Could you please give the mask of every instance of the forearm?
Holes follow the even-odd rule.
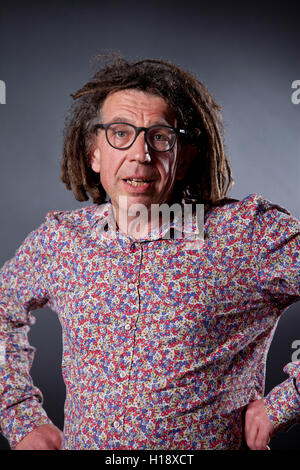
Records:
[[[34,349],[29,345],[26,331],[26,327],[11,328],[10,330],[3,331],[3,316],[2,319],[2,331],[0,335],[2,347],[2,352],[0,366],[0,387],[1,433],[8,439],[9,443],[12,448],[26,436],[30,432],[38,426],[51,423],[42,407],[42,403],[43,399],[41,391],[33,384],[32,379],[29,373],[34,354]]]
[[[46,274],[49,258],[45,251],[46,243],[46,231],[49,223],[45,223],[36,230],[30,233],[13,257],[4,264],[0,271],[0,341],[1,349],[0,372],[0,419],[1,431],[12,447],[37,426],[51,422],[42,407],[42,394],[38,388],[34,386],[30,373],[30,369],[33,361],[35,349],[29,345],[28,336],[29,328],[34,324],[35,318],[31,315],[31,311],[45,306],[49,299],[47,286],[48,282]]]
[[[273,388],[268,395],[264,398],[265,408],[269,418],[275,429],[279,431],[291,426],[300,421],[300,395],[299,391],[300,387],[300,362],[290,363],[285,366],[284,370],[290,377],[285,381]]]

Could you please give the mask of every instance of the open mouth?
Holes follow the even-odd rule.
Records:
[[[152,180],[148,179],[134,178],[130,178],[128,179],[124,179],[124,181],[132,186],[137,187],[142,186],[146,184],[148,184],[152,182]]]

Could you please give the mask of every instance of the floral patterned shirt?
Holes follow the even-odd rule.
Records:
[[[27,332],[35,320],[30,311],[47,306],[57,313],[62,327],[63,341],[62,370],[66,391],[63,449],[240,449],[243,441],[243,409],[249,402],[264,397],[265,366],[267,353],[279,318],[284,309],[300,298],[299,265],[299,223],[288,211],[254,193],[240,201],[228,199],[218,206],[205,207],[203,237],[196,247],[180,237],[164,237],[162,231],[150,234],[147,238],[136,241],[121,233],[113,237],[108,222],[113,214],[110,202],[100,206],[95,204],[71,211],[50,211],[40,226],[30,233],[12,258],[5,263],[0,272],[0,420],[2,432],[13,448],[28,433],[40,425],[51,422],[42,406],[42,393],[32,382],[30,371],[35,349],[28,344]],[[272,390],[265,398],[266,412],[277,430],[300,421],[300,362],[286,364],[287,379]],[[200,233],[192,218],[190,232]],[[176,216],[171,225],[176,231]]]

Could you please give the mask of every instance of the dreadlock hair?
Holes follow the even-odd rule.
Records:
[[[223,126],[221,108],[215,103],[203,84],[190,73],[169,62],[148,59],[135,62],[128,61],[116,54],[105,56],[105,62],[89,82],[71,96],[75,100],[65,121],[63,152],[61,167],[61,179],[68,189],[73,191],[76,200],[85,201],[91,197],[94,203],[104,203],[106,194],[99,180],[99,174],[94,172],[91,167],[90,156],[94,135],[94,124],[99,121],[101,108],[107,96],[117,91],[128,89],[134,89],[154,94],[162,97],[175,112],[179,126],[184,128],[188,134],[182,138],[199,150],[183,180],[175,182],[174,193],[176,200],[187,200],[209,204],[216,204],[224,199],[234,183],[230,166],[225,151],[223,140]]]

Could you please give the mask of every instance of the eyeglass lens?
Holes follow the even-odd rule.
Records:
[[[146,131],[146,140],[148,145],[154,149],[158,151],[167,151],[174,145],[176,138],[176,134],[173,129],[166,127],[156,126],[152,127]],[[113,123],[107,127],[107,138],[109,142],[112,146],[120,149],[125,148],[131,145],[135,138],[136,134],[135,128],[129,124],[117,123]]]

